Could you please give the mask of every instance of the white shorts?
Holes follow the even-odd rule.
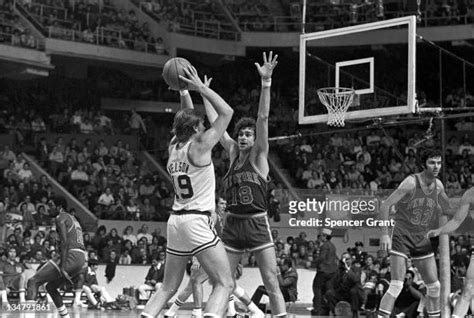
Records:
[[[171,214],[167,224],[167,253],[179,256],[192,256],[197,254],[208,248],[216,246],[220,240],[216,233],[212,224],[210,216],[204,214],[200,214],[196,213],[182,214]]]

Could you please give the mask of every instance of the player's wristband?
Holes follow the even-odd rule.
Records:
[[[179,92],[180,96],[181,96],[185,97],[183,96],[189,95],[189,91],[185,89],[184,90],[180,90]]]
[[[271,81],[271,77],[270,79],[262,79],[261,85],[263,86],[261,87],[271,87],[272,79]]]

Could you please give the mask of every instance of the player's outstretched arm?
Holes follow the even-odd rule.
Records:
[[[389,219],[390,208],[401,200],[405,195],[414,191],[416,185],[415,180],[413,176],[409,176],[404,180],[402,182],[396,190],[381,204],[380,211],[380,216],[381,220],[385,221]],[[391,247],[391,242],[388,231],[388,226],[382,227],[381,248],[384,250],[389,250]]]
[[[229,154],[229,158],[234,158],[238,151],[236,140],[235,142],[226,131],[221,138],[219,142],[227,152]],[[203,96],[203,101],[205,108],[206,114],[208,119],[211,124],[217,119],[218,115],[214,108],[212,106],[210,102]],[[205,84],[208,88],[213,78],[208,78],[205,75],[204,86]]]
[[[442,234],[448,234],[456,230],[462,223],[465,219],[467,217],[470,205],[474,203],[474,187],[465,192],[461,199],[460,206],[452,219],[445,224],[441,227],[437,229],[431,230],[427,233],[427,237],[433,237],[438,236]]]
[[[199,77],[195,68],[191,66],[186,69],[184,69],[187,77],[180,76],[180,79],[188,83],[189,90],[194,90],[198,92],[211,103],[212,107],[216,110],[218,116],[212,125],[203,135],[199,143],[202,151],[211,150],[223,135],[227,128],[233,115],[233,109],[215,92],[204,84]]]
[[[273,52],[271,50],[267,59],[266,52],[263,52],[263,64],[254,63],[261,78],[262,83],[256,127],[256,136],[255,145],[258,157],[262,154],[264,157],[265,162],[267,162],[269,148],[268,137],[268,121],[270,110],[270,97],[271,77],[274,69],[278,63],[277,61],[278,55],[273,56]],[[257,168],[259,165],[259,158],[257,159]]]

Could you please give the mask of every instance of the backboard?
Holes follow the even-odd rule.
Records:
[[[327,109],[321,104],[315,90],[325,87],[347,87],[355,90],[354,101],[347,111],[346,120],[359,120],[377,117],[407,114],[415,112],[416,106],[415,82],[416,76],[416,17],[410,16],[400,18],[305,34],[300,35],[299,124],[310,124],[327,122]]]

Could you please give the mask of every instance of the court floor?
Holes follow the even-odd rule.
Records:
[[[81,317],[90,318],[107,318],[138,317],[141,310],[126,310],[122,311],[102,310],[89,310],[85,308],[68,308],[69,312],[71,318],[77,318]],[[0,316],[3,318],[56,318],[60,316],[55,309],[54,309],[49,312],[26,312],[8,311],[4,308]],[[310,313],[307,308],[307,305],[300,304],[302,305],[294,305],[289,311],[288,318],[306,317],[310,317]],[[177,318],[191,317],[191,309],[185,309],[178,312]],[[312,317],[323,318],[323,316],[314,316]],[[271,317],[271,315],[267,313],[266,317]],[[239,317],[249,317],[243,315]]]

